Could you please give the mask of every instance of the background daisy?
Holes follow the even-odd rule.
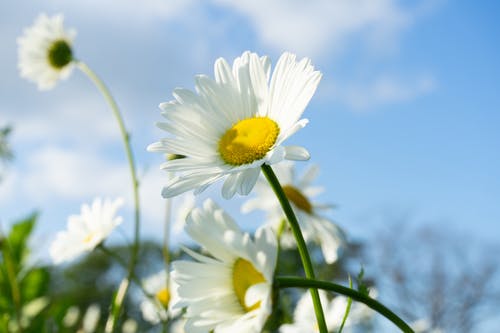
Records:
[[[106,239],[109,235],[118,225],[122,223],[122,217],[115,216],[118,209],[123,203],[123,199],[119,198],[113,201],[109,199],[103,200],[100,198],[95,198],[91,206],[86,204],[82,205],[80,215],[73,215],[68,217],[67,230],[59,232],[50,247],[50,254],[55,264],[71,260],[86,252],[90,252],[98,245]]]
[[[249,234],[242,232],[231,218],[211,200],[206,200],[202,209],[196,209],[187,217],[186,232],[204,248],[212,257],[198,254],[188,249],[185,249],[197,262],[175,261],[173,265],[173,278],[178,283],[179,307],[186,307],[186,320],[185,331],[190,332],[207,332],[213,330],[217,332],[260,332],[271,311],[271,296],[274,271],[276,263],[277,247],[274,234],[267,228],[261,228],[256,233],[254,241]]]
[[[18,66],[21,76],[31,81],[35,82],[40,90],[47,90],[52,88],[56,84],[58,80],[67,78],[71,73],[73,66],[73,55],[72,46],[74,38],[77,33],[73,30],[66,30],[63,25],[64,16],[60,14],[49,17],[45,14],[40,14],[36,19],[34,25],[25,29],[24,34],[17,39],[18,47]]]
[[[215,81],[204,75],[196,76],[196,93],[185,89],[176,89],[173,94],[176,100],[159,105],[167,122],[158,123],[158,127],[168,132],[170,136],[150,145],[148,151],[182,155],[186,158],[164,162],[161,167],[167,171],[181,172],[180,176],[169,181],[162,192],[164,197],[170,197],[192,189],[197,193],[221,178],[226,178],[221,192],[225,198],[230,198],[237,192],[245,196],[251,191],[260,173],[260,166],[265,163],[274,164],[284,159],[297,160],[308,160],[309,154],[305,148],[296,146],[283,146],[284,141],[307,124],[308,119],[300,119],[305,108],[312,97],[322,76],[316,71],[307,57],[297,62],[295,54],[285,53],[281,56],[271,76],[269,57],[260,57],[254,53],[246,52],[236,59],[231,67],[225,59],[219,58],[215,63]]]
[[[284,162],[273,168],[297,217],[305,240],[319,244],[326,262],[331,263],[335,262],[345,241],[345,234],[334,222],[320,215],[320,213],[331,209],[332,205],[316,203],[312,199],[323,191],[322,187],[313,186],[312,183],[319,171],[318,166],[311,166],[300,177],[296,177],[294,164],[290,162]],[[242,207],[242,211],[246,213],[256,209],[264,210],[267,214],[269,223],[280,235],[280,243],[285,248],[296,247],[295,239],[287,223],[282,209],[271,188],[264,177],[260,177],[255,188],[256,196],[246,201]]]
[[[163,270],[155,274],[154,274],[143,280],[142,284],[146,292],[151,295],[154,295],[154,298],[146,298],[141,302],[140,306],[143,318],[147,321],[153,324],[157,324],[162,321],[166,321],[178,315],[181,311],[173,309],[173,304],[175,304],[177,300],[177,288],[173,281],[169,277],[166,271]]]

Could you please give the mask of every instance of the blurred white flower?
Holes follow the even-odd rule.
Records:
[[[73,56],[72,45],[76,32],[73,30],[66,30],[63,25],[64,16],[60,14],[49,17],[45,14],[40,14],[36,19],[32,27],[26,28],[23,35],[17,39],[18,49],[18,68],[22,77],[36,83],[40,90],[47,90],[52,88],[56,84],[58,80],[67,78],[71,73],[73,65]]]
[[[100,317],[100,313],[101,313],[99,305],[95,304],[93,304],[88,307],[84,316],[82,326],[83,324],[83,332],[88,333],[94,333],[97,327]]]
[[[115,216],[118,209],[124,202],[121,198],[112,201],[107,198],[104,202],[99,198],[95,198],[91,206],[85,204],[81,206],[81,215],[72,215],[68,217],[67,230],[58,232],[55,239],[50,247],[50,254],[55,264],[71,260],[86,252],[90,252],[98,245],[105,240],[114,229],[122,222],[122,218]]]
[[[248,233],[243,233],[229,216],[211,200],[206,200],[202,209],[194,209],[188,217],[185,231],[214,257],[209,257],[184,249],[198,262],[184,261],[173,261],[173,279],[178,283],[179,307],[186,307],[186,320],[185,332],[242,332],[249,333],[262,331],[263,326],[272,310],[272,286],[277,254],[276,238],[270,228],[261,228],[257,230],[254,241]]]
[[[176,316],[180,313],[180,309],[173,309],[173,305],[177,302],[177,287],[172,279],[169,279],[167,272],[163,270],[143,280],[142,284],[146,292],[154,297],[154,299],[146,298],[142,301],[140,306],[143,317],[145,320],[153,324],[157,324],[162,321],[166,321]]]
[[[334,222],[320,215],[321,212],[332,208],[331,205],[320,204],[311,200],[323,191],[322,187],[311,186],[312,181],[317,177],[319,170],[317,166],[310,166],[301,177],[296,177],[294,165],[292,162],[285,162],[273,167],[275,173],[282,186],[285,193],[290,202],[299,222],[304,238],[308,242],[314,242],[320,245],[326,262],[331,264],[337,260],[340,251],[345,242],[346,235]],[[296,247],[296,242],[287,222],[281,206],[268,182],[264,177],[260,177],[255,188],[256,196],[246,201],[242,207],[242,212],[246,213],[253,210],[258,209],[266,211],[268,220],[273,228],[280,236],[280,242],[283,248],[289,248]]]
[[[164,197],[171,197],[193,189],[197,194],[219,179],[225,179],[221,194],[226,198],[232,198],[236,192],[245,196],[252,190],[260,173],[260,167],[264,164],[274,164],[286,159],[291,160],[309,160],[309,154],[305,148],[296,146],[283,146],[283,142],[308,123],[308,119],[300,119],[320,81],[321,73],[316,71],[308,58],[298,61],[295,55],[286,52],[282,54],[271,76],[271,62],[267,56],[261,57],[254,53],[244,52],[241,56],[235,59],[232,66],[222,57],[215,62],[215,81],[204,75],[196,76],[196,93],[186,89],[176,89],[173,94],[176,100],[160,104],[166,122],[158,123],[158,127],[169,133],[170,136],[148,146],[149,151],[170,154],[182,155],[186,158],[165,161],[160,168],[180,174],[166,184],[162,193]]]
[[[431,323],[430,320],[426,319],[427,318],[422,318],[410,323],[410,327],[416,332],[414,333],[444,333],[443,329],[437,328],[433,328]]]
[[[131,318],[129,318],[125,320],[122,326],[122,333],[136,333],[138,329],[138,323],[133,319]]]
[[[309,292],[304,292],[299,300],[294,311],[294,323],[281,325],[279,329],[280,333],[292,333],[315,332],[319,332],[313,304]],[[328,298],[328,293],[323,290],[319,290],[320,299],[325,316],[328,332],[337,332],[341,325],[348,303],[346,298],[342,296],[337,296],[330,300]],[[372,318],[373,311],[366,311],[367,307],[362,304],[357,303],[353,300],[348,317],[345,324],[343,332],[350,333],[350,328],[355,325],[365,323]]]
[[[70,327],[74,326],[77,322],[79,318],[80,314],[80,309],[76,306],[70,306],[67,310],[65,315],[63,318],[63,325],[66,327]]]

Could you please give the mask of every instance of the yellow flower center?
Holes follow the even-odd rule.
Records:
[[[93,242],[91,241],[95,238],[96,234],[97,233],[92,233],[88,234],[83,240],[83,243],[87,244]]]
[[[298,208],[308,213],[308,214],[312,214],[313,209],[312,205],[305,195],[304,197],[304,195],[295,187],[290,185],[286,185],[282,187],[284,192],[287,198]]]
[[[250,118],[239,121],[228,130],[222,137],[219,142],[219,152],[223,160],[227,163],[233,165],[241,165],[250,163],[263,158],[275,143],[280,130],[276,122],[267,117],[257,117],[255,118]]]
[[[164,308],[168,308],[168,306],[170,299],[170,293],[167,288],[164,288],[162,289],[156,293],[156,299],[161,303]]]
[[[48,51],[48,60],[51,66],[52,66],[56,69],[61,69],[70,63],[73,59],[72,51],[70,46],[67,41],[63,40],[56,40],[51,46]]]
[[[248,306],[245,303],[245,299],[246,291],[252,286],[256,284],[261,283],[266,281],[263,275],[255,269],[253,265],[248,261],[242,258],[238,258],[235,262],[233,268],[233,286],[234,290],[239,302],[243,309],[247,312],[260,308],[260,301],[259,301],[252,305]]]

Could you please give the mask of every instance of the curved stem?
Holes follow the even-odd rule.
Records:
[[[384,305],[368,296],[353,289],[329,282],[295,277],[276,277],[275,284],[276,288],[291,288],[295,287],[304,288],[317,288],[335,292],[351,298],[368,306],[385,317],[393,323],[405,333],[414,333],[413,329],[398,316]]]
[[[313,280],[315,276],[310,256],[297,219],[283,189],[271,167],[264,163],[261,168],[265,176],[270,184],[280,203],[288,220],[296,241],[298,250],[302,261],[306,277]],[[326,333],[328,332],[324,315],[319,296],[318,290],[314,287],[310,287],[310,291],[313,303],[319,330],[322,333]]]
[[[112,316],[112,320],[109,326],[107,324],[107,331],[112,332],[122,308],[124,299],[129,287],[131,280],[133,276],[139,250],[140,212],[139,192],[138,190],[139,184],[138,182],[134,159],[130,142],[130,136],[125,127],[124,121],[117,104],[109,90],[101,79],[84,63],[80,61],[76,61],[77,67],[94,83],[109,105],[118,124],[124,146],[127,159],[129,166],[132,184],[134,207],[134,240],[132,248],[130,261],[128,267],[127,277],[123,280],[116,295],[111,312]]]

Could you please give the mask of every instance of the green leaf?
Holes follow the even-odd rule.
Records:
[[[362,266],[356,280],[359,292],[367,296],[369,296],[369,288],[366,284],[363,279],[364,277],[364,269]]]
[[[338,333],[341,333],[345,325],[347,319],[350,312],[351,307],[352,303],[352,298],[350,297],[347,298],[347,303],[343,319],[340,327]],[[349,275],[349,288],[353,289],[352,288],[353,286],[351,277]]]
[[[23,220],[14,224],[7,238],[8,244],[3,246],[9,246],[12,259],[13,259],[15,264],[19,267],[22,266],[22,261],[26,256],[28,254],[27,241],[32,231],[36,221],[38,214],[34,213],[30,215],[30,216]]]
[[[46,268],[36,268],[29,271],[24,277],[20,283],[20,287],[23,301],[27,302],[32,300],[43,295],[48,288],[50,280],[50,274]]]

